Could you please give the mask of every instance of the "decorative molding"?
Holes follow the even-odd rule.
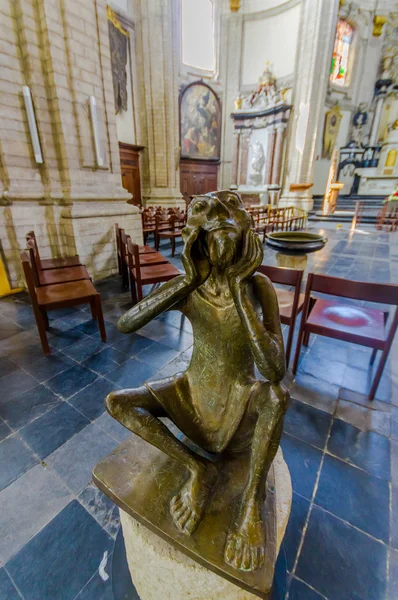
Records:
[[[277,6],[271,8],[256,12],[243,14],[243,21],[252,21],[261,20],[276,16],[285,12],[291,9],[300,4],[301,0],[287,0],[286,2]]]

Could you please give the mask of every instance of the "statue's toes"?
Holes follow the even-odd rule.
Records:
[[[186,523],[185,524],[185,531],[189,536],[193,533],[197,526],[199,522],[199,518],[197,514],[192,511],[190,516]]]
[[[226,544],[224,554],[224,559],[226,563],[238,570],[249,571],[254,571],[260,568],[264,565],[264,546],[253,546],[238,534],[233,534],[229,536]]]

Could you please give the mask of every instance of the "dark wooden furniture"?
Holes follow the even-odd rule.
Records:
[[[122,228],[119,227],[117,223],[115,225],[115,236],[116,240],[117,256],[118,270],[119,274],[123,279],[123,285],[128,286],[127,261],[127,248],[125,243],[122,248],[121,236]],[[147,254],[156,253],[155,249],[146,245],[142,245],[144,246],[139,246],[139,251],[140,255]]]
[[[166,223],[164,220],[160,226],[160,221],[156,220],[155,245],[156,249],[160,248],[159,247],[160,239],[170,239],[172,252],[172,258],[175,254],[175,243],[176,239],[182,237],[182,229],[184,228],[186,219],[185,218],[185,214],[181,216],[176,216],[175,214],[171,214],[168,219]]]
[[[30,259],[35,279],[35,284],[38,286],[43,286],[61,283],[72,282],[87,279],[91,279],[89,274],[85,266],[66,267],[54,269],[49,269],[42,271],[39,268],[36,258],[36,247],[33,240],[29,239],[27,242],[27,248],[30,255]]]
[[[133,305],[143,299],[142,288],[143,285],[157,284],[168,281],[181,274],[170,262],[161,264],[144,266],[140,264],[141,257],[140,257],[138,245],[132,243],[130,238],[127,239],[128,261],[128,268],[130,280],[130,288]]]
[[[275,291],[278,299],[279,309],[281,322],[289,326],[289,333],[285,351],[286,361],[286,366],[289,367],[290,356],[294,332],[295,324],[297,316],[303,308],[304,302],[304,294],[300,293],[303,274],[302,270],[283,268],[261,265],[258,269],[259,272],[264,274],[274,283],[281,285],[294,287],[294,291],[275,287]]]
[[[180,164],[180,179],[181,193],[190,196],[203,194],[218,190],[217,180],[218,182],[218,162],[212,162],[200,160],[181,159]]]
[[[39,269],[43,271],[50,269],[57,269],[61,268],[77,266],[81,266],[82,264],[78,255],[73,256],[71,257],[44,259],[41,258],[37,241],[35,234],[36,233],[32,230],[27,233],[26,237],[26,241],[32,240],[34,244],[36,261]]]
[[[373,348],[370,364],[373,364],[378,349],[383,352],[369,393],[369,399],[373,401],[398,324],[398,285],[357,282],[319,274],[310,273],[307,282],[304,304],[293,368],[293,374],[297,371],[301,347],[304,336],[313,333]],[[332,296],[354,299],[360,301],[393,305],[397,307],[388,328],[387,323],[389,314],[381,310],[357,305],[348,304],[334,300],[328,300],[316,298],[312,310],[310,304],[312,291]]]
[[[140,152],[145,147],[119,142],[120,163],[121,169],[122,183],[123,187],[133,195],[131,202],[132,204],[141,206],[141,193],[140,170]]]
[[[39,287],[35,286],[34,274],[31,263],[29,254],[25,251],[21,253],[21,259],[25,277],[37,325],[44,354],[49,355],[51,351],[48,341],[46,331],[49,325],[47,311],[73,306],[86,303],[90,304],[93,319],[97,319],[102,341],[106,342],[106,333],[100,296],[91,281],[86,279],[80,281],[50,285]]]

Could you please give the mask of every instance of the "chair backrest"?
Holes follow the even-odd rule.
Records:
[[[25,277],[26,282],[31,300],[34,306],[38,307],[38,303],[37,299],[36,288],[34,280],[34,276],[31,264],[30,256],[27,251],[23,251],[20,255]]]
[[[310,273],[308,277],[306,294],[313,291],[330,295],[335,296],[377,303],[389,304],[398,306],[398,285],[392,284],[383,284],[364,282],[352,281],[345,279],[312,273]]]
[[[40,275],[39,277],[40,269],[37,261],[36,250],[36,246],[33,239],[27,239],[27,246],[26,250],[28,251],[29,255],[30,263],[32,271],[33,280],[36,287],[40,287]]]
[[[116,240],[117,254],[121,257],[120,238],[120,229],[117,222],[116,224],[115,222],[115,232]]]
[[[32,241],[34,245],[35,257],[36,262],[38,270],[42,270],[42,267],[40,254],[35,234],[33,230],[30,230],[26,235],[26,241],[28,245]]]
[[[265,265],[260,265],[258,272],[265,274],[272,282],[283,285],[287,285],[301,288],[300,287],[303,275],[303,270],[286,268],[281,267],[277,267]]]
[[[134,269],[136,279],[139,284],[141,281],[141,274],[140,265],[139,250],[139,246],[133,243],[130,236],[127,236],[127,249],[129,265],[130,270]]]

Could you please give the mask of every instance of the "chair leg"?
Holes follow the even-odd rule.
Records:
[[[37,326],[42,347],[43,351],[45,355],[50,355],[51,353],[50,347],[48,343],[48,340],[46,332],[46,323],[43,315],[42,314],[41,310],[37,309],[39,310],[34,310],[36,321]]]
[[[138,303],[136,286],[134,279],[133,281],[133,278],[130,278],[130,285],[131,297],[133,306]]]
[[[290,356],[293,338],[294,332],[294,324],[290,324],[289,327],[289,331],[288,338],[286,346],[285,355],[286,365],[286,369],[288,369],[290,360]]]
[[[301,319],[300,326],[297,343],[295,356],[292,371],[294,375],[295,375],[297,371],[300,354],[301,348],[303,342],[303,338],[305,333],[304,328],[303,315],[302,313]]]
[[[308,347],[309,343],[310,336],[310,332],[305,332],[303,338],[303,345],[307,347]]]
[[[45,326],[46,330],[49,328],[49,324],[48,313],[44,309],[40,309],[41,311],[41,312]]]
[[[92,319],[95,320],[97,319],[96,306],[95,297],[94,297],[90,299],[90,303]]]
[[[123,260],[122,267],[122,285],[123,289],[125,289],[129,287],[129,281],[128,270],[127,266]]]
[[[154,238],[155,244],[155,250],[158,251],[159,249],[159,236],[155,233],[154,237],[155,239]]]
[[[377,349],[373,349],[370,361],[370,365],[373,365],[377,354]]]
[[[387,350],[384,350],[378,366],[377,369],[375,377],[373,382],[371,388],[369,395],[369,400],[374,400],[375,395],[384,369],[385,364],[387,360],[389,352],[389,349],[385,349]]]
[[[99,329],[101,336],[101,340],[105,343],[107,338],[103,314],[100,294],[98,294],[94,297],[95,309],[95,310],[97,317]]]
[[[173,236],[171,239],[172,256],[173,258],[175,255],[175,239]]]
[[[142,288],[142,284],[137,282],[137,293],[138,301],[141,301],[143,298]]]

